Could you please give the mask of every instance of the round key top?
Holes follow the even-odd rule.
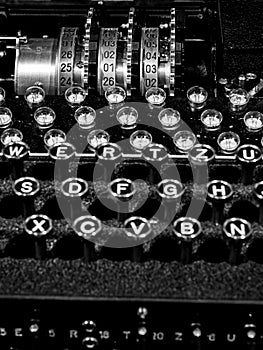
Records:
[[[216,225],[221,224],[223,220],[224,208],[226,201],[230,199],[232,197],[233,193],[232,187],[228,182],[220,180],[216,180],[209,182],[207,185],[207,194],[209,199],[212,204],[212,209],[213,211],[212,216],[212,220]]]
[[[179,127],[180,119],[181,119],[180,114],[178,111],[171,108],[165,108],[159,113],[158,118],[159,122],[160,122],[163,129],[168,131],[177,129]]]
[[[63,198],[62,203],[59,205],[63,205],[64,210],[63,211],[64,217],[66,213],[69,217],[72,221],[80,214],[81,210],[81,197],[85,195],[87,193],[88,189],[88,182],[80,178],[74,177],[71,178],[68,178],[63,181],[62,182],[60,188],[61,192],[65,198]]]
[[[215,155],[215,151],[214,150],[211,146],[204,144],[196,144],[188,153],[190,161],[194,164],[196,165],[200,165],[207,164],[214,159]]]
[[[237,149],[236,154],[238,160],[241,164],[242,166],[242,181],[244,185],[247,185],[252,183],[253,182],[253,178],[255,167],[260,161],[262,158],[262,154],[260,148],[254,145],[250,144],[246,144],[241,146]]]
[[[71,144],[66,142],[62,142],[60,143],[56,143],[51,146],[48,151],[51,158],[55,160],[66,160],[70,158],[74,155],[76,150],[75,147]]]
[[[66,135],[62,130],[56,129],[52,129],[48,131],[47,131],[44,136],[44,142],[46,146],[48,149],[56,144],[62,143],[66,142]]]
[[[94,216],[88,215],[83,215],[74,220],[73,224],[73,228],[77,235],[82,239],[83,249],[83,253],[85,261],[88,262],[94,259],[95,254],[94,243],[92,243],[96,241],[97,234],[98,236],[102,229],[102,225],[101,221]]]
[[[193,170],[194,180],[197,184],[206,183],[208,179],[208,169],[209,165],[215,157],[215,153],[214,149],[210,146],[205,144],[196,144],[188,153],[188,157],[190,162],[193,166]]]
[[[4,156],[8,159],[13,159],[17,160],[22,159],[26,156],[27,156],[29,152],[29,148],[27,144],[23,142],[10,142],[4,147],[3,152]]]
[[[106,144],[102,144],[96,148],[96,153],[99,159],[103,160],[107,160],[112,161],[117,159],[122,156],[122,151],[121,147],[117,144],[113,143],[104,143]]]
[[[172,220],[174,216],[177,211],[176,206],[180,204],[180,199],[184,192],[184,188],[181,182],[178,181],[173,179],[165,179],[161,181],[160,181],[157,186],[157,192],[164,202],[164,207],[165,209],[164,216],[163,220],[168,220],[166,221]]]
[[[63,142],[65,143],[55,143],[53,146],[49,147],[48,151],[50,158],[54,161],[54,178],[60,181],[64,180],[68,175],[69,169],[70,163],[69,165],[70,160],[74,157],[76,151],[75,147],[71,144],[67,142]]]
[[[144,159],[150,162],[161,162],[165,160],[168,156],[168,152],[165,146],[156,143],[152,143],[142,149],[142,155]],[[150,183],[154,183],[156,178],[156,170],[154,166],[149,166],[148,169],[148,178]]]
[[[124,222],[124,226],[125,232],[127,236],[139,240],[144,239],[151,233],[152,229],[150,222],[146,219],[142,217],[137,216],[133,216],[128,219]]]
[[[62,192],[64,196],[72,198],[76,197],[80,197],[84,195],[88,190],[88,182],[80,178],[75,178],[71,177],[73,178],[68,178],[61,183],[61,192]]]
[[[148,131],[142,130],[136,130],[130,137],[130,143],[133,149],[138,152],[142,151],[143,149],[152,143],[152,135]]]
[[[24,225],[25,231],[30,235],[37,237],[39,237],[47,235],[52,229],[52,222],[50,218],[48,216],[40,214],[35,214],[26,218]]]
[[[121,200],[127,200],[129,199],[135,194],[136,190],[136,189],[133,182],[130,179],[120,178],[112,181],[108,186],[109,191],[111,195]]]
[[[1,142],[4,146],[12,142],[19,142],[23,140],[23,135],[21,131],[17,129],[13,128],[7,128],[9,129],[5,129],[1,135]]]
[[[142,154],[144,158],[145,159],[151,161],[162,161],[167,158],[168,154],[166,147],[161,144],[153,143],[151,143],[142,149]]]
[[[9,160],[10,163],[11,161],[12,167],[12,176],[14,180],[19,178],[23,176],[24,172],[24,165],[23,163],[26,158],[29,154],[29,146],[25,143],[21,141],[19,142],[11,142],[4,146],[3,151],[3,156]]]
[[[110,182],[108,186],[108,190],[111,196],[114,198],[118,199],[118,200],[116,204],[118,213],[117,214],[117,220],[121,222],[122,222],[126,219],[129,214],[129,202],[132,198],[136,192],[136,188],[133,182],[129,179],[124,178],[120,178],[114,180]]]
[[[74,221],[73,226],[74,229],[78,236],[82,237],[83,239],[88,240],[95,236],[100,232],[102,228],[102,224],[101,221],[94,216],[86,215],[79,217]]]
[[[255,111],[250,111],[246,113],[244,117],[244,122],[246,127],[249,132],[258,132],[262,130],[263,128],[263,115],[261,112]]]
[[[146,241],[144,240],[150,239],[152,231],[152,227],[150,222],[146,219],[142,217],[138,216],[134,216],[129,218],[124,222],[124,231],[127,237],[131,244],[132,248],[132,260],[135,262],[141,262],[143,258],[143,247],[142,243]]]
[[[223,231],[227,239],[229,246],[229,263],[232,264],[237,264],[241,262],[241,251],[243,243],[251,236],[252,232],[251,225],[247,220],[240,218],[235,217],[229,219],[224,222],[223,227]]]
[[[184,189],[184,188],[181,182],[178,181],[173,179],[163,179],[157,186],[157,191],[160,197],[161,197],[168,200],[172,200],[176,198],[178,198],[183,195]]]
[[[173,141],[178,151],[182,153],[186,153],[190,151],[196,142],[197,141],[195,135],[191,131],[185,130],[183,130],[176,133],[173,138]]]
[[[13,190],[16,195],[23,198],[22,202],[23,206],[23,211],[24,217],[27,217],[33,214],[35,210],[34,205],[34,199],[35,197],[38,193],[40,189],[40,185],[37,179],[36,179],[32,177],[22,177],[18,179],[13,183]]]
[[[53,228],[51,219],[48,216],[40,214],[35,214],[26,218],[24,222],[24,228],[25,232],[31,236],[32,236],[35,241],[35,255],[36,259],[42,259],[45,257],[46,253],[46,236],[51,232],[52,228]]]
[[[214,109],[208,109],[201,113],[201,121],[207,131],[215,131],[219,129],[223,119],[222,113]]]
[[[105,130],[99,129],[91,131],[88,135],[87,138],[88,145],[91,150],[94,150],[103,144],[109,143],[110,139],[110,136]]]
[[[192,259],[192,245],[194,240],[200,235],[202,231],[200,222],[197,220],[191,217],[182,217],[178,219],[173,223],[173,231],[179,240],[179,241],[181,245],[181,252],[180,261],[185,264],[191,263]]]
[[[96,148],[96,154],[99,159],[99,164],[101,164],[104,169],[104,177],[105,181],[109,181],[107,176],[111,176],[114,169],[116,162],[115,164],[116,159],[121,159],[122,157],[122,151],[121,147],[117,144],[113,143],[103,143]]]

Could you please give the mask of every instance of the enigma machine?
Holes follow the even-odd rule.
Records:
[[[0,320],[0,350],[156,350],[197,350],[242,349],[255,350],[263,348],[263,71],[263,2],[258,0],[188,0],[106,0],[52,1],[1,0],[0,5]]]

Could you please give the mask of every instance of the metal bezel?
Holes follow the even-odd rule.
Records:
[[[3,151],[3,155],[8,159],[18,160],[23,158],[27,155],[29,154],[30,149],[28,145],[24,142],[22,141],[19,141],[15,142],[11,142],[4,146]],[[15,146],[15,145],[19,146],[24,146],[25,150],[25,151],[18,156],[15,157],[7,154],[6,155],[5,150],[11,146]]]
[[[236,150],[236,156],[239,161],[243,163],[249,164],[251,163],[255,163],[259,161],[261,158],[262,160],[262,154],[260,148],[258,146],[251,144],[245,144],[241,146]],[[257,158],[252,159],[254,160],[246,160],[242,158],[239,155],[238,157],[238,152],[243,149],[247,147],[250,147],[255,150],[259,152],[260,154],[261,155]]]
[[[61,142],[57,143],[56,143],[50,147],[49,147],[48,151],[49,155],[52,159],[59,160],[65,160],[69,159],[75,154],[76,150],[76,149],[71,143],[67,142]],[[61,158],[53,155],[52,156],[51,151],[56,147],[60,147],[58,146],[62,147],[69,146],[71,148],[72,152],[71,154]]]
[[[124,230],[127,236],[131,238],[143,238],[143,239],[147,237],[152,231],[152,227],[150,222],[146,218],[138,216],[133,216],[124,221]],[[148,227],[148,231],[142,235],[137,236],[135,233],[133,235],[131,232],[130,233],[126,227],[129,222],[136,221],[134,220],[139,220],[145,223]]]
[[[227,181],[221,180],[214,180],[207,183],[207,193],[209,197],[209,198],[220,201],[220,200],[224,200],[228,199],[232,196],[234,192],[232,186]],[[216,196],[211,195],[208,191],[209,186],[214,185],[212,184],[217,184],[220,183],[230,188],[230,193],[227,195],[220,197],[220,198]]]
[[[165,179],[161,181],[160,181],[157,186],[157,191],[159,196],[166,199],[174,199],[178,198],[182,196],[185,190],[184,186],[183,185],[180,181],[172,179]],[[164,183],[165,184],[170,182],[175,183],[179,185],[181,187],[181,191],[176,195],[174,196],[169,196],[164,194],[159,191],[160,185],[161,187]]]
[[[127,198],[131,197],[136,193],[136,189],[132,180],[125,178],[119,178],[112,181],[108,184],[108,190],[112,196],[113,196],[117,198]],[[112,190],[112,185],[121,182],[125,182],[132,186],[132,191],[128,194],[120,194],[120,195],[116,193]]]
[[[84,219],[91,220],[97,223],[98,225],[98,226],[95,230],[89,237],[92,237],[96,236],[97,233],[101,231],[102,227],[102,224],[100,220],[95,216],[89,215],[83,215],[74,220],[72,226],[77,235],[82,238],[87,239],[88,239],[86,235],[76,229],[76,225],[81,221]]]
[[[17,196],[24,197],[31,197],[35,195],[40,189],[40,185],[39,181],[35,178],[34,177],[24,176],[26,177],[21,177],[15,180],[13,184],[12,185],[13,190]],[[30,193],[26,193],[18,192],[15,187],[18,183],[25,181],[23,180],[28,181],[36,182],[35,183],[37,186],[37,188],[33,191]]]
[[[81,178],[75,177],[70,177],[72,178],[68,178],[63,181],[62,182],[60,186],[61,193],[65,196],[68,197],[72,198],[76,198],[80,197],[85,194],[88,190],[88,182],[85,180]],[[85,189],[81,191],[81,192],[76,195],[70,194],[63,189],[63,188],[66,183],[70,183],[70,181],[80,182],[80,183],[84,184],[85,188]]]
[[[188,153],[189,160],[195,163],[196,164],[207,164],[212,161],[215,157],[215,151],[210,145],[204,144],[195,144]],[[202,159],[199,160],[199,159],[191,155],[191,153],[195,148],[199,148],[198,147],[206,148],[212,152],[212,156],[210,157],[205,161]]]
[[[197,219],[190,217],[181,217],[174,221],[173,226],[173,231],[178,238],[181,238],[186,241],[190,241],[196,238],[201,234],[202,230],[201,224]],[[192,234],[186,236],[176,230],[175,227],[178,223],[186,221],[186,219],[191,222],[197,225],[198,227],[198,231]]]
[[[99,159],[109,161],[111,160],[115,160],[121,157],[122,155],[122,150],[120,146],[118,144],[114,143],[104,143],[100,145],[95,149],[97,155]],[[119,150],[119,154],[118,155],[111,158],[106,158],[101,155],[98,154],[99,150],[103,147],[107,147],[105,146],[110,146],[114,147],[114,148]]]
[[[243,241],[250,237],[252,233],[252,227],[250,223],[246,220],[242,218],[234,217],[229,219],[228,219],[224,222],[223,227],[223,231],[224,233],[227,237],[236,241]],[[236,222],[234,221],[238,220],[249,227],[249,233],[244,237],[232,236],[226,229],[227,224],[231,223],[232,222]]]
[[[141,151],[144,158],[145,159],[149,161],[161,161],[167,158],[168,156],[168,151],[166,147],[161,144],[155,143],[150,143],[150,144],[143,148]],[[161,157],[155,158],[157,159],[155,159],[147,156],[143,153],[149,148],[151,147],[158,147],[164,150],[165,151],[165,155]]]
[[[47,215],[41,214],[35,214],[26,218],[26,220],[24,222],[24,228],[26,232],[30,235],[32,235],[36,237],[41,237],[47,235],[52,229],[53,228],[52,221]],[[36,219],[37,218],[41,218],[47,220],[48,224],[49,222],[49,228],[47,230],[43,230],[46,231],[40,234],[36,234],[31,231],[33,230],[29,230],[26,226],[26,225],[29,221],[30,220]]]

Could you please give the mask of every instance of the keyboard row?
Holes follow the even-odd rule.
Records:
[[[263,263],[262,253],[263,244],[262,227],[256,224],[252,225],[246,220],[239,218],[232,218],[224,221],[222,225],[215,226],[208,222],[204,223],[190,217],[181,217],[177,219],[168,227],[161,223],[141,217],[130,217],[123,225],[115,226],[109,226],[93,216],[83,215],[75,219],[74,223],[60,222],[52,220],[46,215],[35,214],[25,219],[7,223],[0,222],[2,230],[5,226],[9,226],[9,232],[2,233],[0,240],[0,257],[47,259],[53,259],[57,258],[66,260],[83,259],[87,262],[103,259],[108,259],[116,261],[127,260],[138,262],[142,262],[150,260],[169,261],[177,261],[186,264],[199,260],[215,263],[219,263],[225,261],[233,265],[244,263],[249,260]]]
[[[117,144],[109,143],[100,146],[97,150],[97,154],[88,154],[89,161],[83,166],[84,160],[80,159],[80,155],[76,153],[74,147],[68,143],[59,143],[54,145],[50,150],[51,162],[43,172],[43,176],[47,175],[46,179],[54,179],[61,180],[67,178],[69,173],[76,178],[85,166],[89,180],[96,181],[101,180],[110,181],[110,177],[125,177],[124,173],[128,174],[128,178],[137,176],[135,173],[142,174],[142,179],[151,183],[159,182],[164,173],[173,173],[170,177],[178,179],[183,182],[190,180],[198,184],[207,183],[213,172],[213,165],[218,166],[219,173],[222,165],[231,168],[235,171],[236,166],[240,166],[240,179],[236,178],[234,182],[241,182],[247,185],[260,180],[261,175],[262,159],[261,151],[257,146],[251,145],[244,145],[239,148],[236,154],[229,159],[224,159],[224,156],[216,156],[214,151],[211,146],[203,144],[197,144],[189,151],[187,155],[179,156],[168,155],[163,145],[153,144],[143,150],[142,154],[132,154],[124,155]],[[13,180],[25,175],[27,171],[25,167],[28,150],[26,144],[21,143],[11,143],[6,146],[4,150],[4,157],[8,159],[9,165],[2,162],[0,164],[2,168],[4,167],[2,178],[7,177],[11,172]],[[10,170],[8,175],[8,166]],[[189,179],[189,171],[191,175]]]
[[[175,217],[189,215],[203,221],[212,221],[216,224],[221,223],[225,219],[233,216],[237,216],[247,220],[252,223],[256,222],[263,223],[263,180],[253,185],[246,186],[239,184],[231,184],[223,180],[214,180],[202,185],[188,183],[184,184],[177,180],[170,178],[163,179],[156,185],[150,184],[144,181],[133,181],[128,178],[116,178],[108,183],[103,181],[90,182],[78,177],[69,177],[61,182],[45,181],[40,181],[32,177],[21,177],[14,181],[4,179],[1,184],[0,209],[0,217],[9,218],[25,217],[36,212],[48,215],[53,219],[69,218],[71,220],[83,210],[87,210],[93,215],[102,220],[110,220],[115,219],[123,223],[130,215],[143,216],[148,219],[154,216],[160,221],[169,221]]]
[[[36,101],[28,107],[24,99],[13,96],[6,100],[8,106],[0,105],[0,129],[2,130],[1,141],[4,146],[11,141],[24,141],[29,145],[32,152],[40,152],[45,153],[55,142],[71,142],[81,153],[79,142],[92,149],[104,142],[116,143],[128,138],[129,151],[139,151],[151,143],[159,143],[166,147],[169,153],[187,153],[195,143],[210,144],[218,153],[229,154],[235,152],[240,145],[250,143],[262,147],[263,113],[261,104],[255,101],[248,105],[249,96],[245,98],[243,89],[234,89],[236,96],[208,100],[207,95],[201,87],[194,87],[192,95],[195,100],[190,102],[189,98],[170,100],[158,99],[163,96],[160,88],[154,88],[147,91],[153,98],[144,101],[132,102],[116,99],[116,95],[125,96],[119,87],[109,88],[109,93],[112,94],[114,103],[110,103],[111,99],[104,99],[94,96],[86,96],[86,93],[74,92],[74,96],[84,95],[84,99],[69,106],[69,101],[65,102],[59,97],[47,99],[47,105],[39,107],[39,98],[30,98],[30,102]],[[76,142],[68,137],[74,128]],[[86,97],[89,105],[81,105]],[[236,103],[236,108],[231,108],[231,101]],[[33,90],[39,87],[33,87],[32,94],[40,95]],[[3,92],[2,104],[5,100]],[[78,101],[76,96],[72,101]],[[191,108],[196,104],[198,108]],[[73,90],[78,88],[73,86]],[[85,139],[80,142],[80,138]]]
[[[250,98],[254,96],[262,87],[262,81],[253,89],[248,92],[242,87],[232,84],[231,88],[227,83],[221,80],[221,84],[224,89],[224,95],[228,102],[229,110],[233,112],[237,112],[244,111],[249,102]],[[201,86],[192,86],[186,91],[185,98],[192,112],[203,109],[206,105],[210,94]],[[44,104],[45,102],[46,93],[41,85],[29,86],[25,91],[24,96],[24,101],[30,109],[35,109]],[[72,86],[65,91],[63,100],[72,108],[77,108],[84,104],[89,93],[80,86]],[[127,100],[127,94],[124,88],[117,85],[115,86],[111,86],[106,89],[103,98],[105,103],[107,103],[110,107],[119,106]],[[162,107],[167,102],[168,97],[164,89],[157,87],[150,87],[144,95],[145,102],[147,102],[152,108],[157,107]],[[6,101],[6,91],[0,86],[0,105],[3,105]],[[43,121],[49,122],[51,117],[56,117],[52,114],[49,119],[45,118],[41,118],[40,126],[43,126]],[[90,117],[94,116],[94,112],[90,110]]]
[[[182,128],[172,135],[165,134],[161,130],[149,125],[145,125],[139,124],[135,131],[122,134],[120,127],[112,127],[111,130],[95,129],[84,134],[80,134],[74,129],[67,135],[61,129],[50,129],[45,133],[37,134],[34,140],[30,139],[28,143],[23,142],[23,135],[21,131],[13,128],[9,128],[2,132],[1,136],[2,150],[3,154],[9,157],[18,157],[22,151],[19,151],[23,144],[25,149],[25,153],[30,155],[31,149],[29,145],[31,142],[38,143],[39,148],[38,152],[32,151],[43,157],[48,153],[51,158],[55,159],[64,157],[62,153],[58,154],[56,152],[58,144],[62,144],[72,153],[78,153],[80,157],[84,157],[88,158],[101,155],[103,147],[110,145],[115,146],[115,152],[122,153],[124,158],[128,154],[133,154],[135,157],[140,155],[153,160],[161,160],[168,156],[176,157],[184,155],[191,154],[192,149],[201,143],[202,144],[210,147],[212,153],[224,156],[223,159],[231,159],[231,156],[244,152],[244,147],[247,154],[247,158],[251,158],[251,152],[259,152],[263,144],[263,138],[259,135],[254,135],[250,138],[245,135],[241,138],[238,134],[230,130],[217,134],[200,136],[193,133],[189,127]],[[149,154],[149,150],[153,147],[159,147],[162,157],[158,154]],[[9,149],[11,144],[11,153]]]
[[[116,124],[124,131],[136,128],[138,124],[142,123],[148,119],[154,117],[157,128],[162,129],[168,132],[176,130],[182,125],[184,120],[180,114],[184,115],[184,111],[180,113],[179,111],[171,107],[162,108],[157,113],[148,108],[146,118],[144,111],[140,111],[140,108],[135,109],[136,103],[127,103],[127,105],[118,108],[114,111],[108,109],[104,112],[103,110],[96,112],[94,108],[85,105],[78,108],[73,111],[71,110],[67,113],[68,117],[72,122],[76,122],[76,126],[81,130],[89,130],[95,128],[96,125],[103,125],[103,123],[99,118],[103,117],[111,118],[112,125]],[[199,127],[213,135],[213,132],[217,131],[228,124],[224,119],[222,112],[214,108],[207,108],[200,112],[195,117]],[[52,128],[59,123],[56,119],[56,114],[54,110],[46,105],[28,113],[32,118],[33,126],[41,131],[44,131]],[[249,133],[255,133],[262,132],[263,128],[263,114],[259,111],[251,110],[245,112],[244,116],[237,118],[241,127]],[[0,128],[4,129],[8,128],[17,122],[11,109],[0,105]],[[185,121],[191,121],[188,115]]]

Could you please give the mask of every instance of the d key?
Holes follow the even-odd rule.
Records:
[[[69,178],[65,180],[61,183],[61,185],[60,190],[64,197],[63,196],[60,200],[60,206],[65,209],[66,216],[67,214],[71,218],[69,219],[74,220],[78,214],[82,211],[81,206],[81,197],[85,195],[87,193],[88,189],[88,182],[80,178]]]

